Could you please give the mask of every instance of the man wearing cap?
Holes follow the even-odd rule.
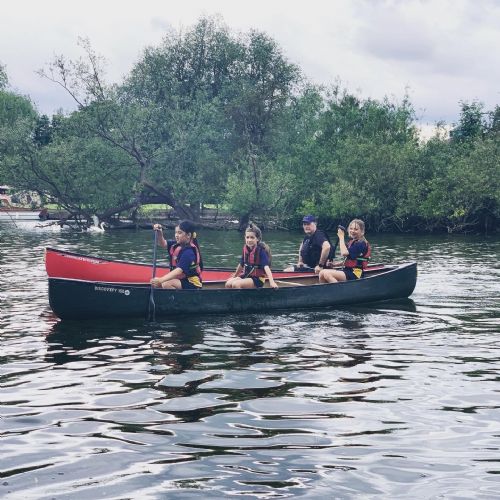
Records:
[[[298,261],[297,265],[284,269],[289,272],[295,271],[313,271],[317,274],[325,267],[332,247],[326,234],[321,230],[317,230],[317,218],[313,215],[305,215],[302,220],[305,236],[300,246]]]

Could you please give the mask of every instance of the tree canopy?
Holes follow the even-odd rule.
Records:
[[[500,184],[499,151],[500,107],[487,111],[480,102],[460,103],[460,118],[449,134],[438,128],[436,135],[427,142],[420,141],[414,110],[408,96],[401,101],[364,99],[338,85],[324,88],[309,83],[298,66],[287,60],[277,42],[264,33],[253,30],[242,34],[233,32],[218,18],[201,18],[190,30],[168,32],[159,46],[145,48],[137,63],[119,84],[108,84],[104,79],[106,64],[86,40],[79,40],[84,55],[81,60],[69,61],[60,55],[40,74],[62,86],[75,100],[78,110],[66,115],[40,116],[30,99],[9,89],[6,69],[0,64],[0,181],[19,188],[37,191],[44,199],[54,201],[76,217],[89,218],[96,213],[102,220],[138,209],[142,204],[162,202],[172,206],[180,217],[197,220],[199,206],[207,203],[225,206],[244,223],[253,217],[265,222],[274,219],[283,225],[296,223],[304,211],[317,213],[327,225],[357,217],[365,220],[370,230],[470,231],[497,229],[500,212]]]

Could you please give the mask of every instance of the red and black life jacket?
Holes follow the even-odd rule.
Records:
[[[200,277],[202,272],[201,265],[201,257],[198,248],[195,244],[191,242],[190,244],[184,246],[180,244],[176,243],[172,245],[169,249],[170,265],[170,271],[176,268],[182,254],[186,249],[192,248],[195,254],[196,258],[195,262],[190,266],[190,270],[188,275],[181,278],[194,276],[196,275]]]
[[[366,245],[366,250],[360,255],[353,259],[349,257],[344,261],[344,267],[351,268],[360,268],[364,270],[368,267],[368,261],[370,260],[371,252],[371,247],[368,241],[365,239]],[[352,244],[360,240],[350,240],[347,244],[348,250],[352,245]]]
[[[265,272],[263,268],[260,264],[261,247],[259,243],[251,249],[246,245],[243,246],[243,251],[242,256],[244,269],[242,277],[266,277]]]

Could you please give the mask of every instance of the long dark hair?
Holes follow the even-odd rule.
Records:
[[[182,220],[178,225],[179,228],[186,233],[191,234],[191,241],[196,247],[198,251],[200,259],[200,269],[203,270],[203,261],[201,252],[199,244],[197,238],[196,228],[193,222],[188,220]]]
[[[262,240],[262,232],[260,228],[255,224],[252,222],[250,222],[245,230],[245,234],[247,232],[251,232],[256,235],[257,241],[257,245],[261,246],[267,254],[269,259],[269,265],[271,265],[272,255],[269,245]]]

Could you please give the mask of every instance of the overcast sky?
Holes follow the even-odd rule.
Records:
[[[166,30],[190,27],[203,15],[219,14],[233,31],[247,31],[252,28],[264,31],[278,42],[289,61],[298,64],[311,81],[324,84],[340,81],[342,85],[362,98],[391,98],[399,102],[407,91],[422,124],[433,124],[440,120],[450,123],[457,122],[461,101],[481,100],[489,111],[500,103],[500,0],[203,0],[43,0],[9,0],[2,3],[0,14],[0,62],[6,66],[11,88],[32,98],[40,112],[50,114],[61,108],[68,111],[73,106],[65,91],[34,73],[58,54],[73,58],[83,54],[77,45],[77,37],[88,37],[94,49],[107,59],[109,80],[119,82],[137,60],[146,46],[159,44]]]

